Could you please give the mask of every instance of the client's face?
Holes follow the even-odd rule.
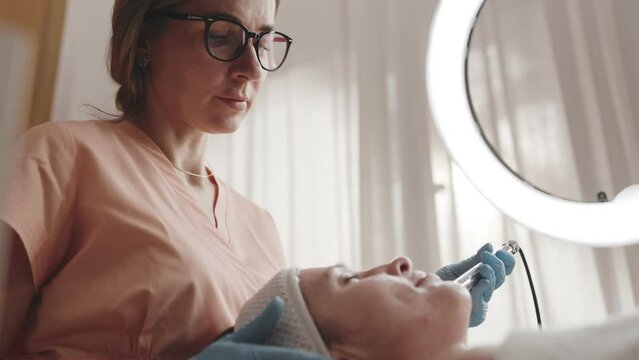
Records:
[[[469,293],[463,288],[451,282],[444,282],[435,275],[413,270],[411,260],[401,257],[387,264],[362,272],[354,272],[343,266],[302,270],[300,277],[300,285],[309,309],[333,356],[338,359],[424,359],[437,358],[465,343],[471,305]]]

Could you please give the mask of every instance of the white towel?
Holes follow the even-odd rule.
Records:
[[[603,323],[578,329],[555,331],[526,331],[516,332],[509,336],[504,343],[498,350],[496,360],[615,360],[639,360],[639,311],[630,315],[615,318]]]

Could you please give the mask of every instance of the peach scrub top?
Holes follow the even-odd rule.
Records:
[[[273,218],[268,213],[212,176],[212,181],[219,188],[212,220],[201,209],[187,188],[183,178],[151,139],[130,121],[89,121],[49,123],[30,129],[18,142],[12,176],[0,213],[0,219],[17,231],[26,249],[38,298],[29,315],[26,329],[12,348],[12,358],[109,359],[184,359],[194,355],[233,325],[240,308],[263,284],[286,264]]]

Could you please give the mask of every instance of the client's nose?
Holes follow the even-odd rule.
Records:
[[[404,256],[401,256],[386,264],[383,264],[360,273],[360,278],[364,278],[367,277],[382,274],[387,274],[395,276],[401,276],[406,274],[412,271],[413,267],[412,261],[408,258]]]
[[[400,256],[389,263],[387,266],[386,272],[391,275],[402,275],[409,272],[413,271],[413,266],[412,262],[409,258],[404,256]]]

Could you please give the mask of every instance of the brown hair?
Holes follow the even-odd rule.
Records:
[[[163,11],[182,3],[187,0],[115,0],[112,19],[112,35],[110,43],[110,64],[109,69],[112,79],[120,86],[117,92],[115,101],[118,110],[122,112],[121,118],[129,118],[138,114],[143,110],[146,88],[143,69],[136,64],[140,56],[139,52],[142,30],[149,14]],[[280,0],[276,0],[276,9],[280,8]]]

